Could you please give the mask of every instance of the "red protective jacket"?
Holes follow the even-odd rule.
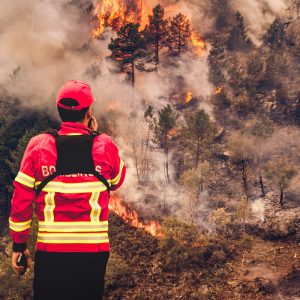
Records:
[[[31,139],[25,151],[19,172],[14,182],[15,189],[12,200],[12,206],[10,218],[10,227],[12,239],[16,243],[24,243],[28,240],[33,208],[33,202],[35,202],[35,211],[39,224],[39,228],[36,248],[43,251],[54,252],[94,252],[109,251],[108,226],[108,209],[109,195],[104,184],[91,174],[83,174],[61,175],[50,181],[35,200],[35,189],[39,183],[55,171],[57,156],[54,136],[47,134],[40,134]],[[92,150],[92,155],[96,171],[102,174],[111,186],[111,190],[116,190],[122,183],[125,177],[126,167],[119,157],[117,148],[109,136],[102,134],[95,137]],[[57,134],[62,135],[89,134],[89,129],[82,124],[70,122],[63,122]]]

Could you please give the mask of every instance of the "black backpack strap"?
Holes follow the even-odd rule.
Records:
[[[55,178],[60,175],[58,172],[54,172],[54,173],[45,178],[38,186],[36,189],[36,197],[37,197],[46,185]]]
[[[110,190],[111,190],[110,186],[108,182],[99,172],[95,171],[92,174],[101,182],[106,186],[108,193],[109,194],[110,194]]]
[[[59,136],[57,130],[51,130],[45,132],[55,137],[56,141],[56,146],[58,154],[56,166],[56,171],[52,174],[45,178],[37,188],[36,191],[36,196],[38,196],[45,186],[51,181],[60,175],[66,175],[76,173],[84,173],[93,174],[98,180],[104,184],[109,194],[111,189],[110,185],[106,179],[100,173],[95,170],[94,164],[92,156],[86,158],[84,154],[88,152],[91,156],[92,151],[93,141],[95,137],[99,135],[99,132],[93,131],[88,135],[81,136],[82,141],[78,145],[78,136]],[[76,153],[73,149],[77,149]],[[74,161],[77,163],[74,166]]]

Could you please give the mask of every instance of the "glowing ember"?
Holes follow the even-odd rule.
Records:
[[[151,220],[149,224],[144,224],[140,221],[139,220],[138,215],[136,211],[132,209],[129,209],[124,202],[123,199],[115,195],[113,195],[110,199],[109,204],[109,208],[113,211],[125,221],[129,223],[133,226],[137,228],[141,228],[155,237],[159,237],[163,235],[161,234],[160,230],[161,226],[159,223]]]
[[[194,47],[195,47],[197,55],[200,56],[204,54],[206,46],[205,42],[193,31],[191,35],[191,42]]]
[[[214,92],[214,95],[217,95],[221,93],[224,87],[223,86],[219,86],[219,88],[218,86]]]
[[[190,102],[193,98],[193,95],[191,91],[187,92],[184,102],[186,104]]]
[[[167,135],[169,137],[167,138],[172,138],[173,137],[177,134],[177,130],[174,128],[170,130]]]

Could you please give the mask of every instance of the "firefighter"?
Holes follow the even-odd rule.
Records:
[[[35,212],[38,222],[38,228],[34,268],[33,292],[35,300],[62,299],[78,299],[97,300],[102,299],[104,283],[104,277],[109,256],[108,221],[108,206],[110,191],[118,189],[123,182],[126,170],[124,162],[120,159],[117,148],[108,135],[96,133],[98,125],[96,120],[92,115],[91,106],[94,101],[90,86],[82,81],[78,80],[70,80],[59,91],[56,101],[58,112],[62,122],[60,128],[56,131],[39,134],[31,139],[25,151],[18,174],[15,179],[10,218],[9,219],[11,236],[13,241],[12,266],[14,273],[21,274],[25,268],[17,264],[22,252],[25,256],[30,269],[31,259],[27,246],[30,225],[32,220],[33,202]]]

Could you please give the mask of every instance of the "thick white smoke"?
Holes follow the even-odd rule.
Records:
[[[261,45],[262,37],[266,30],[275,19],[277,17],[284,16],[286,7],[284,0],[232,0],[232,8],[241,12],[245,19],[245,23],[248,30],[248,34],[251,39],[256,45]]]

